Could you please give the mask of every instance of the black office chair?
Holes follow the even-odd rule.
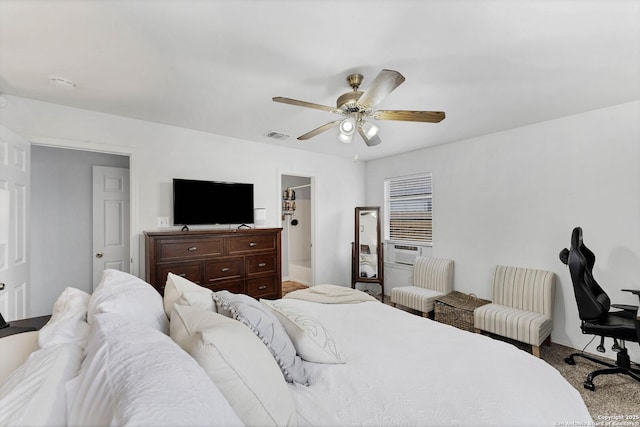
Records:
[[[572,233],[570,249],[563,249],[560,253],[560,260],[569,267],[583,333],[597,335],[602,338],[597,350],[604,353],[604,340],[606,336],[614,339],[612,350],[617,351],[617,359],[615,364],[609,363],[590,356],[582,352],[572,354],[564,360],[571,365],[575,365],[574,357],[581,357],[603,365],[609,368],[591,372],[584,383],[584,387],[590,390],[595,391],[594,378],[600,375],[615,374],[625,374],[640,382],[640,369],[632,368],[630,359],[624,341],[640,342],[640,313],[638,306],[611,304],[609,298],[593,277],[592,271],[595,261],[595,255],[584,244],[582,238],[582,231],[581,227],[575,227]],[[623,291],[631,292],[640,297],[640,290],[623,289]],[[609,311],[612,307],[620,311]]]

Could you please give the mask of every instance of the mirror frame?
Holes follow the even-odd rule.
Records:
[[[384,298],[384,270],[383,243],[381,239],[381,231],[380,206],[362,206],[355,208],[354,235],[354,241],[352,244],[352,280],[351,287],[355,289],[358,282],[363,283],[379,283],[381,290],[381,302]],[[361,212],[373,211],[376,213],[377,223],[376,241],[377,267],[376,277],[372,278],[366,277],[360,277],[360,222]]]

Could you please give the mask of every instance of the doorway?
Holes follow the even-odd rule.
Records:
[[[291,280],[309,286],[314,285],[313,258],[313,178],[307,176],[281,175],[282,213],[282,267],[283,280]]]
[[[38,298],[31,298],[31,316],[48,315],[56,299],[67,285],[91,293],[94,287],[93,274],[93,260],[92,167],[96,165],[123,168],[129,168],[130,156],[69,148],[54,147],[32,144],[31,151],[31,181],[32,185],[31,202],[31,295]],[[130,238],[128,232],[126,239]]]

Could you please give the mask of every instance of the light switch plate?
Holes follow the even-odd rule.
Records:
[[[169,221],[169,217],[158,217],[157,220],[157,225],[162,228],[164,227],[168,227],[170,226]]]

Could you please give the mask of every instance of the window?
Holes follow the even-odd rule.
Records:
[[[431,173],[385,179],[385,220],[386,224],[385,235],[386,240],[403,241],[432,244],[432,177]]]

